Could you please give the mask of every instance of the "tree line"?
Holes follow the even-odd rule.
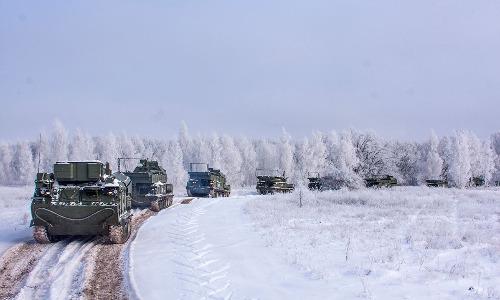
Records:
[[[117,170],[117,157],[148,158],[158,160],[167,171],[169,180],[177,188],[183,188],[187,180],[187,171],[191,162],[205,162],[223,171],[233,187],[250,186],[256,183],[255,168],[276,169],[284,171],[293,183],[306,184],[308,172],[318,172],[322,175],[331,175],[353,188],[362,186],[363,179],[375,175],[393,175],[404,185],[423,185],[426,179],[446,179],[452,186],[464,188],[472,177],[482,177],[489,186],[500,180],[500,132],[494,133],[489,138],[481,140],[471,131],[459,130],[448,136],[438,137],[433,131],[426,142],[408,142],[382,138],[372,131],[347,130],[340,132],[315,132],[310,136],[301,140],[293,139],[284,129],[281,136],[274,139],[235,137],[224,134],[191,135],[183,122],[176,139],[158,139],[109,133],[101,136],[92,136],[81,130],[69,133],[61,123],[56,121],[50,133],[41,133],[40,138],[36,140],[7,143],[0,143],[0,185],[19,185],[32,183],[37,171],[50,172],[55,161],[80,160],[100,160],[111,164],[112,169]],[[122,163],[123,170],[132,170],[138,162],[131,160]]]

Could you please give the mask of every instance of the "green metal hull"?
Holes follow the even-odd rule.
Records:
[[[128,212],[125,212],[120,216],[118,212],[118,206],[114,205],[99,206],[89,205],[55,205],[39,203],[32,203],[32,226],[45,226],[49,234],[55,236],[77,236],[82,235],[86,236],[99,235],[107,235],[109,232],[109,226],[114,225],[122,225],[127,221],[130,216]]]

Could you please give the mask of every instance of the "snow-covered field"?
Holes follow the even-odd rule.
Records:
[[[0,255],[11,246],[19,242],[29,240],[31,239],[31,231],[29,227],[29,223],[31,219],[30,210],[31,197],[33,193],[33,186],[26,186],[24,187],[0,187]]]
[[[316,279],[326,281],[352,296],[379,299],[457,299],[500,298],[500,190],[469,190],[414,188],[407,187],[388,190],[339,191],[319,193],[303,192],[303,206],[299,208],[299,193],[262,198],[247,202],[244,209],[252,218],[259,233],[269,247],[278,250],[286,261]]]
[[[388,299],[500,299],[500,189],[461,190],[453,189],[432,189],[420,187],[400,187],[392,189],[324,192],[318,193],[305,190],[288,195],[256,196],[253,189],[236,191],[231,198],[195,199],[188,204],[177,204],[148,219],[139,230],[136,237],[124,250],[125,284],[131,299],[351,299],[355,298]],[[13,245],[32,240],[29,225],[29,198],[32,192],[32,187],[0,187],[0,254]],[[95,241],[68,240],[40,249],[41,257],[23,285],[23,292],[30,292],[31,280],[47,266],[43,265],[53,251],[60,253],[75,251],[74,257],[84,257]],[[82,285],[85,272],[74,271],[85,266],[85,259],[77,259],[71,264],[57,263],[58,273],[71,275],[56,278],[72,281],[62,286]],[[47,285],[52,288],[59,286],[55,281]],[[298,207],[301,196],[303,207]],[[75,273],[80,280],[74,282]]]

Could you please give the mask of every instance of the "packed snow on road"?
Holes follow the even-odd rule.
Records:
[[[121,272],[123,294],[132,299],[347,299],[362,298],[385,299],[500,299],[500,190],[493,188],[463,190],[419,187],[398,187],[391,189],[314,192],[299,188],[292,194],[260,196],[249,190],[236,191],[230,198],[203,199],[195,198],[187,204],[181,204],[178,198],[175,205],[148,218],[131,241],[122,251],[120,267],[110,272]],[[38,296],[52,299],[88,296],[88,284],[93,273],[88,271],[99,251],[97,239],[70,239],[51,245],[34,248],[39,252],[30,254],[34,262],[23,282],[15,289],[17,300]],[[30,188],[2,187],[0,191],[1,208],[0,245],[4,263],[8,248],[32,243],[29,221],[29,206]]]

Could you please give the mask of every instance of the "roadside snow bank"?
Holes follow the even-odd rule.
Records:
[[[315,278],[326,280],[333,284],[352,288],[352,283],[357,280],[360,296],[382,299],[421,298],[439,299],[486,298],[500,298],[500,190],[482,190],[433,189],[416,187],[402,187],[391,189],[348,191],[333,191],[320,193],[304,191],[286,195],[278,195],[252,199],[243,208],[257,224],[257,228],[267,245],[281,251],[289,263],[297,265]],[[298,206],[301,193],[303,206]]]
[[[30,198],[33,192],[33,186],[17,187],[8,187],[2,186],[0,189],[0,255],[15,243],[23,241],[31,240],[31,231],[29,227],[29,224],[31,220],[30,211]]]

